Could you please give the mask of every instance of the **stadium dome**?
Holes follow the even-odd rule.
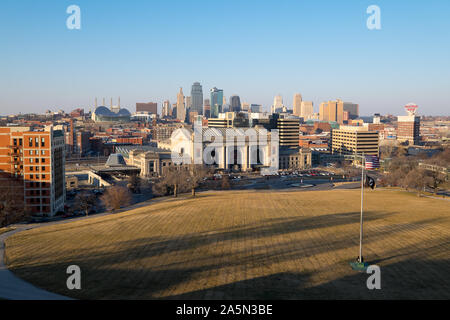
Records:
[[[92,119],[96,122],[129,122],[130,120],[131,114],[128,110],[123,108],[121,109],[116,113],[112,111],[108,108],[104,106],[100,106],[95,109],[95,110],[92,115]]]

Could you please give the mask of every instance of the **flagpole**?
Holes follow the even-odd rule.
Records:
[[[362,252],[362,248],[363,228],[363,209],[364,189],[364,169],[365,163],[364,159],[364,154],[363,152],[362,158],[361,165],[362,163],[361,180],[361,200],[360,219],[360,236],[359,253],[359,257],[358,262],[363,263]]]

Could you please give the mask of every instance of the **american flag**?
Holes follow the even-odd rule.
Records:
[[[377,169],[375,168],[380,168],[379,159],[377,156],[370,155],[366,155],[368,156],[365,156],[365,169],[370,170]]]

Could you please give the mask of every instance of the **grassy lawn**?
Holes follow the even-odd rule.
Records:
[[[365,240],[364,255],[368,263],[380,265],[382,290],[368,290],[366,286],[367,274],[354,272],[347,263],[358,256],[360,190],[309,191],[297,192],[239,191],[203,193],[195,199],[165,201],[119,214],[25,231],[14,235],[7,240],[6,261],[10,269],[19,276],[47,290],[77,298],[90,299],[349,299],[389,299],[393,298],[450,299],[450,211],[447,201],[409,196],[405,193],[379,190],[365,193]],[[71,264],[79,265],[82,273],[82,290],[66,290],[66,268]]]

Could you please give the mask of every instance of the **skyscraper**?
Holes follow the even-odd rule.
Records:
[[[171,109],[171,105],[169,101],[167,100],[163,102],[162,115],[162,117],[167,117],[171,116],[172,111]]]
[[[300,113],[300,117],[301,117],[305,120],[311,119],[313,115],[314,112],[313,107],[313,102],[309,101],[303,101],[301,102]]]
[[[229,111],[233,112],[237,112],[241,111],[241,106],[240,97],[238,95],[234,95],[230,97],[230,109]]]
[[[274,102],[272,106],[271,111],[272,113],[276,113],[277,111],[277,109],[279,109],[283,108],[283,100],[281,95],[278,95],[274,97]]]
[[[191,88],[191,111],[194,111],[201,115],[203,114],[203,96],[202,87],[199,82],[194,82],[194,83]]]
[[[207,118],[211,117],[210,116],[210,113],[211,109],[210,100],[208,99],[204,99],[203,115]]]
[[[327,121],[333,121],[343,125],[344,121],[344,106],[346,103],[339,99],[335,100],[337,101],[330,101],[322,103],[321,103],[319,112],[320,114],[320,120]],[[350,105],[354,105],[355,104],[347,103]]]
[[[188,110],[192,107],[192,103],[191,96],[186,96],[185,99],[186,110]]]
[[[417,107],[414,103],[411,103],[405,106],[408,114],[407,116],[398,116],[397,131],[397,140],[403,143],[407,143],[410,145],[418,145],[420,141],[420,117],[416,113]]]
[[[183,122],[185,122],[186,118],[186,113],[185,98],[181,86],[178,94],[177,95],[177,119]]]
[[[223,90],[221,89],[217,89],[215,86],[214,88],[210,90],[210,97],[211,97],[210,101],[211,107],[210,116],[213,117],[217,117],[220,112],[222,111],[222,107],[224,98],[223,95]]]
[[[294,95],[293,102],[293,115],[301,117],[301,110],[302,98],[301,94],[297,93]]]

